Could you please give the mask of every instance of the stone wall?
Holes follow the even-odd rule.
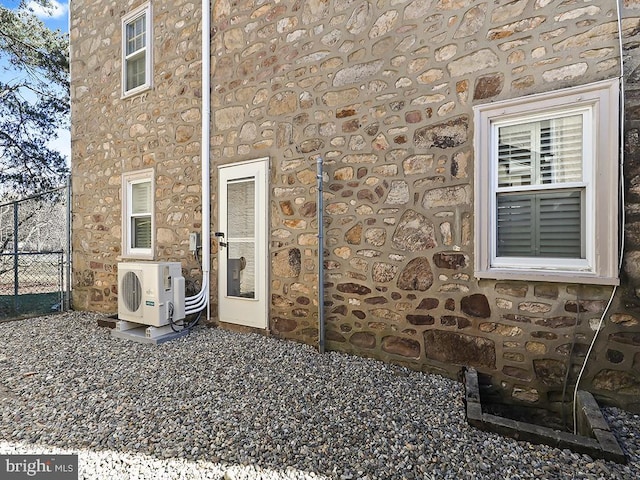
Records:
[[[188,232],[201,230],[200,132],[201,90],[200,3],[191,1],[153,2],[154,89],[123,100],[121,92],[121,18],[144,2],[139,0],[122,1],[82,0],[70,4],[73,201],[73,304],[75,309],[87,309],[113,313],[117,310],[117,264],[121,259],[121,173],[153,167],[155,171],[156,259],[181,261],[189,278],[189,291],[199,289],[198,264],[188,250]]]
[[[378,0],[243,1],[217,0],[212,19],[212,165],[270,156],[270,331],[278,336],[313,344],[317,343],[317,218],[315,164],[319,154],[325,161],[326,312],[328,347],[454,376],[463,364],[474,366],[515,401],[552,405],[562,400],[565,378],[574,382],[613,288],[569,284],[479,281],[473,277],[473,105],[617,77],[620,70],[615,1],[526,0],[483,2],[468,0]],[[120,173],[152,164],[157,172],[158,259],[182,259],[189,280],[197,279],[197,268],[186,250],[188,231],[199,229],[199,3],[154,1],[156,51],[155,88],[146,95],[120,100],[119,17],[141,2],[103,2],[83,0],[72,3],[74,131],[74,226],[76,306],[114,312],[115,268],[120,251]],[[627,110],[628,247],[622,284],[607,315],[583,382],[602,398],[629,408],[640,409],[639,296],[636,159],[640,146],[635,110]],[[635,0],[625,2],[624,36],[629,104],[637,108],[636,73],[640,8]],[[215,227],[216,194],[211,199]]]

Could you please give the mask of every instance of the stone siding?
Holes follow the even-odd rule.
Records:
[[[328,347],[454,376],[463,364],[474,366],[515,401],[551,405],[561,401],[565,378],[574,382],[613,288],[570,284],[475,280],[473,273],[473,159],[473,105],[618,77],[620,64],[615,1],[526,0],[483,2],[468,0],[311,0],[300,2],[217,0],[212,15],[212,166],[266,156],[270,157],[270,333],[315,345],[318,333],[317,278],[318,245],[315,164],[318,154],[325,160],[325,297]],[[156,170],[157,258],[182,260],[189,281],[198,280],[197,264],[187,251],[188,231],[199,230],[199,111],[200,105],[199,2],[154,0],[154,89],[125,101],[120,98],[120,17],[142,2],[77,0],[71,6],[74,191],[74,299],[76,307],[115,312],[115,269],[120,253],[120,173],[152,165]],[[627,248],[622,284],[609,310],[582,384],[606,401],[639,410],[640,376],[640,291],[637,168],[640,145],[637,78],[640,4],[627,0],[623,23],[628,104],[626,128]],[[211,199],[215,227],[216,194]],[[212,303],[217,303],[213,280]]]
[[[201,88],[200,3],[191,1],[153,2],[154,89],[123,100],[121,90],[121,18],[144,2],[139,0],[129,1],[81,0],[70,5],[73,194],[73,308],[110,312],[117,312],[117,263],[122,259],[121,174],[152,167],[155,171],[155,193],[156,259],[181,262],[187,273],[189,291],[197,291],[200,282],[198,264],[188,249],[188,233],[201,230],[200,132]]]

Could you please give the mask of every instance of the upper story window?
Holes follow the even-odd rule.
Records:
[[[151,9],[150,4],[146,4],[125,16],[122,22],[122,51],[123,57],[122,61],[123,67],[122,77],[123,95],[131,95],[151,87],[152,74],[151,69]]]
[[[558,281],[580,281],[586,283],[617,284],[618,222],[618,84],[615,80],[474,107],[476,152],[475,179],[475,268],[477,277],[482,278]]]
[[[123,255],[136,258],[153,258],[154,245],[153,196],[154,188],[153,169],[123,174],[122,196],[123,228]]]

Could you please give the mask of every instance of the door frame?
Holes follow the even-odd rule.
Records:
[[[255,299],[240,298],[227,295],[227,257],[226,248],[218,247],[218,317],[221,322],[234,324],[252,328],[266,330],[269,326],[269,262],[269,180],[270,166],[269,157],[262,157],[251,160],[218,165],[218,229],[227,235],[227,214],[226,209],[227,201],[226,197],[227,193],[226,181],[233,178],[234,170],[238,171],[238,178],[255,177],[256,244],[255,253]],[[247,318],[246,310],[253,312]],[[252,309],[246,306],[252,304]],[[224,242],[226,238],[219,238]]]

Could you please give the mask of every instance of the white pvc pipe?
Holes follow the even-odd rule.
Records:
[[[202,96],[201,117],[201,187],[202,209],[202,284],[200,292],[194,296],[185,298],[186,314],[196,313],[207,307],[207,319],[211,318],[209,305],[210,301],[209,290],[211,243],[210,227],[211,223],[210,206],[210,88],[210,27],[211,7],[210,0],[202,0],[202,70],[201,91]]]

